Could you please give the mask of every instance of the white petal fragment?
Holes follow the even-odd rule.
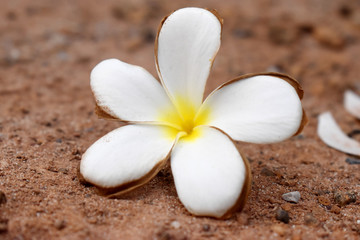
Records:
[[[344,100],[345,109],[350,113],[359,119],[360,119],[360,96],[357,95],[357,94],[350,90],[345,91]]]
[[[214,126],[222,130],[235,140],[256,143],[269,143],[278,142],[288,138],[295,134],[298,130],[302,122],[303,113],[301,101],[294,87],[286,81],[278,77],[263,75],[259,75],[248,78],[233,81],[220,87],[211,94],[205,101],[201,110],[208,111],[210,120],[207,125]]]
[[[165,133],[167,127],[147,125],[128,125],[112,131],[95,142],[84,154],[81,161],[80,172],[86,181],[103,188],[115,188],[136,181],[141,182],[141,178],[150,172],[165,160],[166,160],[171,150],[175,140],[167,137]]]
[[[112,116],[127,121],[157,121],[160,109],[170,109],[171,103],[160,83],[149,73],[144,69],[138,66],[128,64],[116,59],[109,59],[101,62],[91,71],[91,87],[96,99],[98,105],[106,112]]]
[[[319,115],[318,120],[318,127],[317,131],[319,136],[321,140],[329,146],[340,151],[350,154],[360,156],[360,143],[350,138],[346,135],[344,133],[340,128],[334,119],[330,112],[326,112]]]
[[[195,139],[186,140],[181,138],[173,150],[171,157],[171,166],[177,192],[181,201],[187,209],[187,210],[195,215],[204,216],[222,217],[225,213],[235,205],[241,193],[246,181],[246,166],[242,158],[231,140],[226,135],[215,129],[209,127],[203,126],[200,130],[199,136]]]
[[[184,8],[173,12],[164,22],[159,33],[157,40],[157,52],[156,52],[158,72],[163,84],[175,100],[175,102],[178,95],[194,103],[196,107],[200,106],[203,96],[205,86],[213,61],[220,46],[221,24],[219,20],[214,14],[207,10],[198,8]]]

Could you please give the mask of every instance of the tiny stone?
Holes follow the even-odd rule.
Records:
[[[313,193],[318,196],[328,194],[331,192],[328,190],[324,190],[321,189],[317,190]]]
[[[306,225],[316,225],[318,222],[318,220],[310,213],[306,214],[304,217],[304,221]]]
[[[347,163],[351,165],[353,165],[360,164],[360,159],[354,158],[346,158],[345,162],[346,160],[346,164]]]
[[[306,137],[302,134],[298,134],[300,135],[296,135],[295,138],[296,139],[297,139],[301,140],[305,138]]]
[[[272,225],[271,228],[272,231],[276,233],[280,236],[284,236],[286,231],[286,229],[282,226],[279,224],[275,224],[277,225]]]
[[[288,212],[280,208],[276,211],[276,219],[280,221],[285,223],[289,223],[290,218]]]
[[[4,194],[1,190],[0,192],[0,205],[4,204],[8,201],[7,200],[5,193]]]
[[[210,225],[206,224],[205,223],[202,227],[203,231],[204,231],[206,232],[210,230]]]
[[[294,42],[298,39],[298,33],[296,29],[290,27],[286,27],[282,25],[272,25],[274,26],[270,26],[269,29],[268,35],[271,41],[276,44],[281,45],[285,45],[290,44]]]
[[[344,5],[339,8],[339,13],[342,17],[347,18],[351,16],[353,12],[353,10],[350,6],[346,5]]]
[[[75,149],[72,151],[72,155],[81,155],[81,153],[79,149]]]
[[[355,222],[358,224],[360,224],[360,219]]]
[[[64,174],[68,174],[68,169],[64,168],[61,168],[57,171],[63,173]]]
[[[59,230],[61,230],[65,228],[66,226],[66,221],[64,220],[56,220],[54,224],[55,228]]]
[[[260,175],[269,176],[275,176],[276,174],[272,171],[266,167],[263,167],[260,173],[262,174]]]
[[[319,27],[315,29],[314,36],[317,41],[324,46],[331,48],[338,49],[339,49],[345,46],[345,41],[342,35],[338,32],[331,28],[325,27]]]
[[[0,219],[0,234],[2,233],[6,233],[8,230],[8,220],[6,219]]]
[[[249,38],[254,36],[254,34],[251,30],[243,29],[235,29],[233,32],[234,35],[239,38]]]
[[[278,201],[271,197],[270,196],[267,200],[268,202],[272,204],[279,203]]]
[[[356,193],[352,192],[345,192],[347,193],[342,192],[338,192],[334,194],[334,197],[335,203],[341,206],[344,206],[351,203],[356,202]]]
[[[181,224],[177,221],[173,221],[172,223],[171,221],[171,225],[170,223],[171,227],[173,227],[175,229],[176,229],[180,228]]]
[[[339,214],[341,209],[337,206],[335,205],[334,204],[331,208],[331,212],[337,214]]]
[[[297,232],[293,232],[292,235],[291,240],[302,240],[303,239],[301,235],[301,233]]]
[[[292,192],[286,193],[282,195],[283,200],[290,202],[297,203],[299,202],[300,196],[301,198],[300,192],[296,191]]]
[[[327,198],[323,196],[319,196],[318,199],[318,201],[321,205],[326,206],[330,206],[331,204],[330,200]]]
[[[273,66],[269,66],[266,70],[268,72],[284,72],[284,69],[279,65],[271,65]]]
[[[281,205],[282,209],[284,209],[286,211],[290,211],[292,207],[292,204],[288,203],[283,204]]]

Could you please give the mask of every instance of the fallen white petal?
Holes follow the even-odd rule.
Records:
[[[326,112],[319,115],[318,120],[318,127],[317,131],[319,136],[322,141],[331,147],[343,152],[354,155],[360,155],[360,143],[350,138],[346,135],[344,133],[337,124],[330,112]]]
[[[293,136],[299,129],[303,123],[303,112],[300,98],[295,88],[288,82],[279,77],[267,75],[260,75],[233,81],[220,87],[211,94],[205,101],[201,109],[209,112],[209,120],[208,125],[217,127],[225,132],[235,140],[256,143],[269,143],[278,142]]]
[[[164,109],[171,109],[172,104],[166,93],[159,82],[149,73],[144,69],[138,66],[128,64],[116,59],[109,59],[101,62],[91,71],[91,87],[99,107],[110,115],[125,121],[157,121],[160,111]]]
[[[357,94],[350,90],[345,91],[344,100],[345,109],[350,113],[359,119],[360,119],[360,96],[357,95]]]
[[[84,154],[81,161],[80,172],[86,181],[103,188],[112,188],[124,186],[133,187],[138,184],[142,185],[155,176],[161,165],[167,158],[173,146],[175,139],[170,139],[166,134],[167,127],[148,125],[128,125],[114,130],[101,138],[92,145]]]
[[[250,180],[249,169],[231,140],[227,136],[216,129],[209,127],[203,126],[196,129],[201,133],[194,139],[186,140],[186,138],[181,138],[174,148],[171,157],[171,166],[174,178],[176,189],[180,199],[188,211],[196,215],[203,216],[223,217],[229,210],[237,204],[243,189],[247,195]],[[244,204],[247,196],[243,196],[240,204]]]
[[[178,96],[186,99],[194,103],[195,107],[199,107],[201,104],[205,87],[209,72],[217,52],[220,46],[221,24],[219,20],[214,14],[207,10],[198,8],[186,8],[175,11],[164,22],[159,32],[156,44],[156,55],[158,72],[163,84],[175,101]]]

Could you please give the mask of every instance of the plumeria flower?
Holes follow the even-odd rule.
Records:
[[[112,59],[103,61],[94,68],[91,74],[91,87],[97,101],[97,112],[101,116],[120,120],[129,124],[112,131],[94,143],[84,154],[81,161],[80,172],[86,181],[110,192],[127,192],[146,183],[157,174],[169,158],[177,192],[180,200],[189,212],[195,215],[222,218],[228,217],[233,212],[243,207],[250,189],[251,175],[248,161],[237,149],[233,141],[242,141],[256,143],[270,143],[282,141],[300,132],[306,120],[301,103],[303,92],[297,81],[285,75],[277,73],[252,74],[239,77],[220,86],[203,101],[205,85],[212,65],[220,45],[222,21],[215,12],[197,8],[185,8],[176,11],[162,21],[155,44],[155,53],[156,65],[161,84],[143,68]]]

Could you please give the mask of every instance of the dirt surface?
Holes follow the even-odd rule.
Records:
[[[129,1],[15,1],[0,1],[0,235],[0,239],[292,239],[360,239],[360,216],[359,199],[360,165],[351,165],[346,162],[347,155],[327,147],[316,135],[317,115],[324,111],[331,111],[345,133],[360,128],[360,122],[345,111],[342,102],[344,90],[350,88],[360,93],[360,5],[358,1],[299,0],[261,1],[186,1],[145,0]],[[185,6],[198,6],[217,10],[224,19],[222,44],[208,83],[207,94],[221,83],[244,73],[271,71],[280,71],[291,75],[300,81],[305,91],[303,104],[310,121],[302,134],[279,144],[261,145],[238,143],[238,148],[250,159],[253,177],[252,191],[244,211],[227,220],[191,216],[178,200],[169,166],[164,169],[147,185],[119,199],[109,199],[98,194],[97,188],[79,182],[77,171],[82,153],[97,139],[120,125],[116,122],[98,119],[94,112],[94,101],[89,85],[89,73],[96,64],[105,58],[115,58],[144,67],[156,76],[154,61],[154,37],[161,19],[172,11]],[[282,199],[282,194],[299,190],[301,197],[298,203],[288,203]]]

